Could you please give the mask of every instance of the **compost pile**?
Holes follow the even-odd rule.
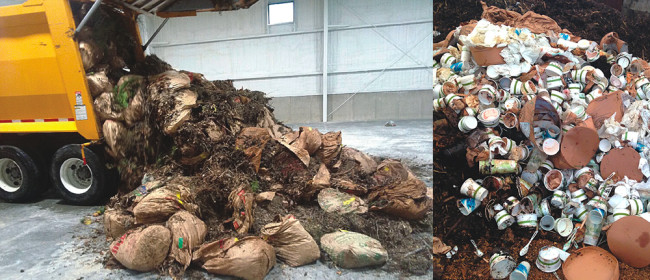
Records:
[[[522,14],[482,4],[482,20],[462,23],[434,45],[434,188],[439,194],[433,200],[440,210],[434,212],[434,252],[434,275],[443,279],[552,279],[554,272],[563,279],[646,279],[650,276],[650,253],[647,249],[650,229],[650,168],[648,164],[650,139],[650,64],[630,52],[627,44],[615,33],[600,34],[597,38],[581,38],[550,17],[529,11]]]
[[[423,240],[414,233],[431,231],[432,198],[424,183],[398,160],[374,158],[354,149],[343,146],[341,132],[322,133],[310,127],[302,127],[296,132],[277,121],[264,93],[234,88],[232,81],[209,81],[202,74],[175,70],[155,56],[150,56],[141,61],[126,54],[135,40],[125,35],[119,21],[121,11],[103,6],[101,12],[79,36],[79,43],[96,114],[101,123],[109,164],[120,171],[119,193],[108,202],[104,218],[105,232],[111,240],[109,264],[119,264],[127,268],[140,271],[156,270],[179,278],[190,265],[201,267],[211,273],[234,276],[246,279],[261,279],[272,269],[278,259],[291,266],[305,265],[321,259],[321,248],[337,267],[350,268],[384,265],[391,258],[388,269],[423,274],[431,267],[431,239]]]
[[[643,13],[637,13],[632,16],[626,15],[598,0],[484,0],[489,5],[524,14],[529,11],[544,15],[552,16],[557,23],[580,37],[596,39],[609,32],[617,32],[621,38],[629,44],[630,52],[647,60],[649,55],[647,43],[650,39],[650,33],[646,32],[650,26],[650,15]],[[442,41],[448,33],[462,23],[480,19],[483,11],[479,0],[443,0],[434,2],[434,30],[441,33],[434,37],[434,42]]]

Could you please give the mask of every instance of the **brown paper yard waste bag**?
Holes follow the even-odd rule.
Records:
[[[407,179],[409,175],[409,170],[398,160],[389,159],[381,162],[377,167],[375,174],[373,175],[378,184],[382,186],[395,182],[399,182]]]
[[[88,87],[93,98],[95,98],[99,95],[105,92],[110,92],[113,90],[113,86],[103,70],[99,72],[93,73],[87,75],[87,81]]]
[[[365,203],[362,199],[354,195],[341,192],[335,189],[327,188],[320,191],[318,195],[318,202],[321,208],[325,211],[329,213],[347,214],[350,213],[362,214],[367,212],[368,208]]]
[[[299,136],[296,141],[297,146],[301,148],[306,150],[310,155],[314,155],[315,152],[321,147],[322,143],[321,134],[318,130],[311,127],[300,127],[299,132]]]
[[[118,239],[131,228],[132,228],[135,223],[134,217],[129,213],[113,209],[107,209],[104,214],[104,229],[107,236],[114,239]]]
[[[428,210],[432,208],[432,200],[427,197],[427,188],[423,181],[416,178],[409,178],[408,180],[389,185],[378,189],[372,192],[368,195],[368,199],[372,204],[371,210],[378,210],[406,219],[420,219],[424,217]]]
[[[325,252],[329,255],[333,262],[340,267],[345,268],[355,268],[378,265],[382,265],[386,262],[388,255],[387,251],[383,247],[380,242],[368,236],[358,233],[340,230],[342,231],[326,234],[321,237],[321,246]]]
[[[166,227],[159,225],[152,225],[154,226],[142,227],[124,234],[121,238],[113,242],[110,246],[112,255],[123,265],[128,268],[139,271],[150,271],[161,265],[164,260],[167,256],[171,242],[171,236],[170,232]]]
[[[193,261],[198,263],[210,273],[233,276],[249,280],[259,280],[264,278],[276,263],[275,253],[273,247],[265,242],[259,237],[250,236],[241,239],[231,238],[210,243],[205,244],[193,254]]]
[[[204,222],[189,212],[183,210],[178,212],[169,218],[166,224],[171,233],[172,243],[169,257],[175,260],[183,266],[183,270],[189,266],[192,259],[192,252],[203,243],[207,232],[207,228]]]
[[[145,196],[133,209],[136,221],[139,224],[147,224],[164,222],[179,210],[186,210],[193,211],[197,208],[191,201],[191,196],[190,192],[186,187],[179,185],[166,185],[165,187],[159,188],[154,190]]]
[[[274,223],[270,223],[264,226],[261,231],[261,237],[274,247],[276,253],[278,258],[287,264],[294,267],[300,266],[311,263],[320,258],[320,250],[317,244],[310,234],[304,229],[300,222],[292,215],[288,215],[284,217],[278,216],[274,219]]]
[[[362,152],[352,148],[344,147],[342,150],[342,156],[348,158],[354,159],[358,164],[359,162],[359,167],[364,174],[371,174],[375,172],[377,168],[377,162],[373,158]]]
[[[328,165],[338,156],[341,150],[342,139],[340,131],[336,132],[329,132],[321,136],[322,141],[322,145],[321,149],[316,154],[321,158],[322,162]]]
[[[254,194],[246,190],[245,187],[241,186],[231,192],[228,199],[230,201],[226,207],[228,209],[232,209],[233,213],[232,217],[223,223],[231,223],[233,228],[240,234],[246,234],[254,222],[253,214],[253,210],[255,206],[255,198]]]

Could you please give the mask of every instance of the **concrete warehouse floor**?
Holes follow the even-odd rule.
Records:
[[[106,253],[110,254],[103,230],[103,216],[92,217],[92,213],[98,210],[98,206],[76,206],[66,205],[54,195],[49,195],[44,199],[34,203],[14,204],[0,201],[0,278],[4,280],[9,279],[171,279],[151,272],[141,273],[124,269],[106,269],[102,263]],[[396,121],[397,127],[385,127],[383,122],[321,123],[308,125],[317,128],[322,132],[342,130],[343,134],[343,144],[356,148],[374,156],[399,158],[404,160],[428,186],[432,185],[431,177],[432,167],[432,129],[431,120],[419,120],[415,121]],[[331,267],[319,261],[315,264],[294,268],[278,263],[265,279],[396,279],[401,277],[398,273],[388,273],[380,269],[348,270]],[[213,275],[196,268],[189,268],[184,277],[188,279],[231,279],[233,278]],[[433,274],[430,268],[425,276],[411,276],[410,279],[433,279]],[[93,222],[89,225],[82,224],[81,219],[90,216]],[[427,233],[425,238],[431,239],[432,235]],[[301,125],[289,125],[295,129]]]

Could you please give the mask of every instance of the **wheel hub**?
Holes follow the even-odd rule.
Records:
[[[92,172],[88,165],[84,165],[82,160],[77,158],[69,158],[63,162],[60,168],[60,177],[64,187],[72,193],[77,194],[83,194],[91,187],[93,178]]]
[[[19,166],[14,160],[7,158],[2,158],[0,161],[0,189],[1,189],[7,192],[15,192],[22,186],[23,180],[23,176],[22,171]]]

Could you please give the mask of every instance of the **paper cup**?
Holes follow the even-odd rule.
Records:
[[[496,98],[496,90],[493,86],[489,85],[484,85],[478,92],[477,96],[480,103],[484,105],[489,105],[495,102]]]
[[[553,163],[549,160],[545,160],[540,166],[540,169],[542,169],[542,172],[545,173],[549,172],[549,171],[554,169],[554,167]]]
[[[585,205],[584,204],[580,204],[578,208],[574,214],[573,213],[574,218],[581,222],[583,222],[586,218],[589,211]]]
[[[519,180],[518,178],[517,185],[519,194],[523,197],[527,195],[532,187],[532,184],[520,178]]]
[[[536,262],[536,266],[543,272],[550,273],[557,271],[561,265],[560,258],[560,254],[553,248],[549,246],[545,246],[540,249]]]
[[[433,109],[436,111],[438,111],[447,106],[443,98],[433,99]]]
[[[610,68],[610,73],[614,76],[618,76],[616,77],[623,75],[624,71],[624,68],[620,65],[616,63],[614,63]]]
[[[530,270],[530,264],[526,261],[522,261],[515,269],[510,275],[510,280],[527,280]]]
[[[520,110],[521,108],[521,101],[518,99],[513,97],[509,97],[503,104],[503,108],[507,111],[516,110]]]
[[[620,53],[616,59],[616,63],[620,65],[622,68],[626,68],[630,65],[631,59],[626,54],[622,53]]]
[[[560,143],[556,140],[552,138],[548,138],[544,140],[543,144],[542,149],[544,153],[550,156],[554,155],[558,153],[560,149]]]
[[[612,147],[611,143],[606,139],[602,139],[599,143],[599,150],[603,152],[608,152]]]
[[[473,75],[467,75],[457,79],[457,83],[459,87],[461,87],[465,89],[469,89],[474,87],[475,85],[475,79],[474,81],[475,76]]]
[[[563,86],[562,77],[563,76],[554,76],[550,77],[547,77],[546,84],[546,88],[549,89],[558,89],[562,87]]]
[[[552,231],[555,227],[555,221],[554,217],[549,215],[546,215],[541,218],[539,223],[540,227],[541,228],[546,231]]]
[[[566,98],[566,96],[561,92],[555,90],[551,90],[550,95],[551,100],[554,102],[561,103],[559,104],[563,103]]]
[[[462,99],[461,97],[455,94],[450,94],[444,97],[445,104],[449,106],[453,100]]]
[[[441,84],[436,84],[433,88],[433,93],[434,99],[437,99],[443,97],[442,86]]]
[[[549,77],[560,76],[563,74],[563,67],[559,64],[555,62],[552,62],[546,67],[545,72]]]
[[[494,108],[489,108],[480,112],[478,116],[478,119],[484,126],[489,127],[494,127],[498,126],[500,119],[500,113],[498,109]]]
[[[471,116],[466,116],[461,118],[458,125],[459,130],[464,133],[468,133],[475,129],[477,127],[478,123],[478,122],[475,117]]]
[[[545,173],[544,178],[544,186],[547,190],[552,191],[558,190],[561,189],[564,184],[564,175],[560,170],[554,169]],[[552,186],[551,177],[559,177],[560,179],[560,185],[556,186]]]
[[[516,263],[512,257],[500,252],[492,255],[489,261],[490,272],[492,279],[503,279],[507,277],[513,271],[516,266]]]
[[[641,77],[643,78],[638,78],[635,82],[636,87],[637,89],[641,88],[646,85],[649,84],[650,84],[650,81],[645,77]]]
[[[521,90],[523,94],[528,95],[532,95],[534,96],[537,92],[537,88],[534,83],[530,80],[524,83]]]
[[[603,221],[603,216],[600,211],[595,210],[591,210],[587,215],[587,220],[585,224],[585,229],[586,227],[583,243],[589,245],[596,246],[601,232],[601,225]]]
[[[648,92],[647,90],[648,86],[644,86],[644,88],[640,89],[637,90],[636,100],[647,100],[648,98]]]
[[[462,194],[480,201],[484,200],[487,197],[488,193],[487,189],[484,188],[477,183],[471,178],[468,178],[462,185],[460,189],[461,194]]]
[[[571,200],[574,201],[581,203],[582,202],[587,199],[587,197],[584,191],[585,190],[579,189],[577,191],[571,192]]]
[[[517,79],[512,79],[511,82],[510,87],[510,91],[511,95],[517,95],[521,94],[523,85],[523,83]]]
[[[497,90],[496,99],[499,102],[505,102],[509,97],[510,99],[510,95],[509,91],[506,91],[502,89],[498,89],[500,90]]]
[[[552,197],[551,201],[551,205],[559,209],[563,209],[565,206],[568,200],[565,192],[561,190],[555,190]]]
[[[541,171],[539,169],[535,172],[523,171],[521,175],[521,178],[531,184],[534,184],[543,179],[543,175]]]
[[[604,212],[608,211],[607,210],[607,201],[602,198],[603,197],[596,195],[598,196],[594,196],[587,204],[591,209],[598,209],[600,213],[601,211],[603,216],[603,218],[605,214]]]
[[[514,140],[504,137],[502,137],[502,139],[504,142],[504,148],[506,152],[505,156],[506,155],[509,154],[513,149],[516,145],[516,143]]]
[[[642,200],[638,199],[629,199],[628,201],[629,203],[630,215],[638,215],[644,212],[644,208]]]
[[[520,214],[518,215],[517,216],[517,224],[521,227],[529,228],[533,228],[537,226],[537,215],[535,214]]]
[[[503,230],[512,225],[515,221],[514,217],[509,214],[507,210],[502,210],[495,215],[495,220],[497,224],[499,230]]]
[[[575,70],[571,71],[571,76],[573,80],[581,83],[586,84],[587,82],[587,78],[586,80],[587,74],[588,71],[581,69],[579,70]]]
[[[580,83],[570,83],[568,86],[569,90],[571,94],[577,94],[581,93],[582,89],[583,89],[583,85]]]
[[[602,91],[597,89],[598,90],[593,90],[588,94],[587,94],[585,99],[587,103],[589,103],[595,99],[601,96],[602,96]]]
[[[475,117],[476,116],[478,112],[476,108],[468,107],[467,107],[464,109],[466,113],[466,116],[471,116]]]
[[[505,127],[509,129],[512,129],[518,126],[518,119],[517,114],[510,112],[509,112],[502,116],[500,121],[504,126]]]
[[[573,225],[572,221],[568,218],[560,218],[555,221],[555,229],[562,237],[566,237],[570,234],[573,229]]]
[[[624,77],[619,77],[612,75],[609,80],[611,85],[612,86],[616,88],[620,89],[624,88],[627,83]]]
[[[457,202],[457,206],[459,210],[463,215],[467,216],[479,207],[481,203],[480,201],[470,198],[465,198],[463,199],[459,199]]]
[[[626,208],[618,208],[613,210],[613,220],[616,221],[622,218],[630,215],[630,210]]]
[[[449,67],[453,64],[456,63],[456,58],[452,55],[450,53],[447,53],[443,54],[440,60],[440,62],[443,66],[448,67]]]
[[[571,112],[573,112],[580,120],[584,120],[587,118],[586,109],[584,106],[576,106],[571,108]]]

